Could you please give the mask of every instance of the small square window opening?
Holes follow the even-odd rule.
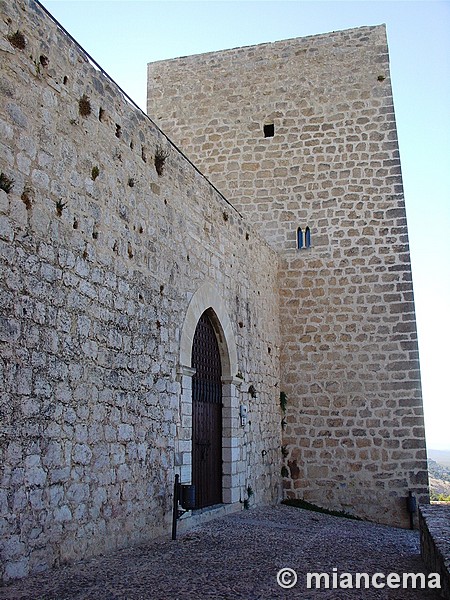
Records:
[[[274,124],[265,124],[263,128],[265,138],[272,137],[274,136]]]

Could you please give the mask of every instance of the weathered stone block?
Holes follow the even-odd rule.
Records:
[[[66,505],[65,505],[61,507],[54,510],[53,513],[54,518],[57,523],[61,523],[68,522],[72,520],[72,513],[68,506]]]
[[[5,577],[7,581],[12,579],[16,579],[24,577],[29,573],[29,560],[27,557],[23,557],[16,561],[9,561],[5,563]]]
[[[7,213],[9,209],[9,200],[8,195],[2,188],[0,191],[0,213]]]
[[[75,444],[73,451],[73,458],[74,462],[84,465],[88,465],[90,463],[92,456],[92,452],[88,445],[84,444]]]

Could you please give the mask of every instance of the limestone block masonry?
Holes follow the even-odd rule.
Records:
[[[281,437],[278,255],[239,213],[87,56],[35,0],[0,0],[0,345],[0,575],[4,582],[63,563],[170,534],[174,473],[180,473],[184,483],[191,478],[192,410],[190,392],[192,338],[201,313],[209,309],[218,340],[223,374],[223,503],[240,509],[252,490],[250,503],[267,504],[280,499]],[[242,426],[239,417],[239,405],[248,406],[248,421]]]
[[[282,472],[285,494],[383,523],[409,526],[406,498],[410,490],[422,504],[428,502],[428,480],[416,326],[406,219],[385,26],[374,26],[158,62],[148,65],[148,112],[213,183],[264,236],[280,256],[281,387],[287,398],[283,446],[285,461]]]
[[[450,599],[450,503],[439,502],[425,506],[421,506],[419,510],[419,519],[421,554],[424,563],[429,571],[440,574],[441,586],[441,594],[443,598]]]

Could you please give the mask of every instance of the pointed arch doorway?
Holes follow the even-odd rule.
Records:
[[[206,310],[201,316],[196,326],[192,348],[192,366],[195,370],[192,380],[192,482],[195,486],[197,509],[222,503],[222,371],[221,358],[217,339],[212,320],[214,316],[211,310]]]
[[[180,334],[179,365],[177,370],[178,380],[181,386],[181,394],[179,434],[175,443],[175,467],[182,483],[194,483],[195,469],[193,463],[194,442],[193,435],[193,379],[197,370],[193,364],[193,355],[194,337],[201,317],[206,313],[212,326],[220,355],[221,371],[222,414],[221,425],[222,436],[220,448],[221,454],[221,470],[215,471],[221,473],[221,500],[207,500],[209,507],[209,502],[233,505],[240,508],[241,489],[244,481],[244,464],[241,451],[243,431],[239,424],[239,387],[242,381],[234,376],[239,372],[237,352],[232,323],[222,296],[211,282],[206,282],[195,292],[189,302]]]

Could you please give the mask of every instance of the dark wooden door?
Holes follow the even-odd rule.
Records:
[[[196,370],[192,383],[193,421],[192,456],[192,482],[195,486],[197,508],[209,506],[222,502],[222,396],[221,363],[217,339],[209,317],[205,311],[199,320],[194,337],[192,355],[192,365]]]

